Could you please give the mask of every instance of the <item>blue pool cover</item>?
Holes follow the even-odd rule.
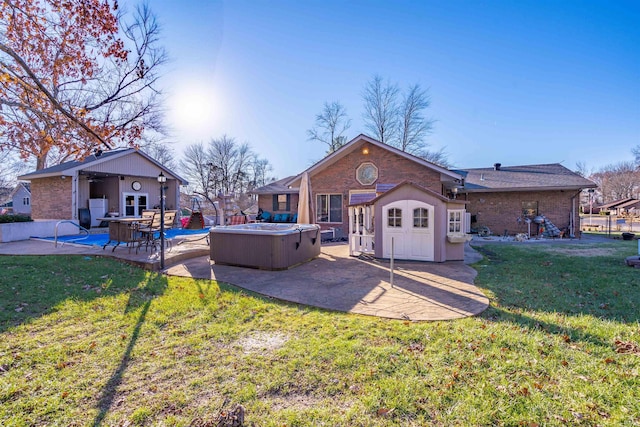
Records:
[[[92,246],[104,246],[109,241],[109,237],[108,233],[99,233],[101,234],[77,235],[59,236],[57,240],[61,243],[71,243]],[[209,232],[209,228],[202,229],[169,229],[166,233],[166,238],[171,239],[179,237],[198,236],[204,237]],[[41,239],[55,241],[55,237],[45,237]]]

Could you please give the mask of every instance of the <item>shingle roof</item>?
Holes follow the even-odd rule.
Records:
[[[248,192],[254,194],[294,194],[299,192],[299,188],[295,187],[289,187],[286,183],[292,180],[295,176],[291,176],[272,182],[266,185]]]
[[[596,207],[600,209],[605,209],[616,208],[625,207],[627,203],[634,201],[634,199],[637,203],[639,201],[632,198],[623,198],[625,199],[621,199],[597,206]]]
[[[558,163],[548,164],[501,167],[497,170],[493,168],[478,168],[455,171],[465,177],[465,185],[459,192],[520,191],[549,190],[573,190],[598,187],[595,183],[575,173]]]
[[[75,160],[59,164],[20,176],[21,179],[29,179],[37,177],[40,175],[44,175],[52,173],[61,172],[69,170],[79,166],[85,166],[98,160],[102,160],[111,156],[123,153],[125,151],[132,151],[135,149],[128,149],[124,150],[117,150],[101,152],[100,156],[90,155],[81,161]]]

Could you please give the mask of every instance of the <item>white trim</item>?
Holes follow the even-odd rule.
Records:
[[[140,217],[135,213],[138,212],[140,207],[139,200],[140,197],[146,197],[147,204],[146,205],[146,209],[150,209],[149,204],[150,201],[148,193],[128,192],[122,192],[121,195],[122,199],[121,200],[121,208],[119,213],[123,217]],[[134,211],[134,215],[126,215],[126,211],[127,207],[126,202],[126,196],[134,196],[134,206],[133,204]]]

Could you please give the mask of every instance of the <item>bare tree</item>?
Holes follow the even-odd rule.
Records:
[[[266,159],[259,158],[251,149],[247,143],[240,144],[233,138],[223,135],[222,137],[211,140],[207,146],[201,143],[191,145],[186,148],[181,165],[181,169],[190,183],[191,191],[204,197],[211,203],[221,194],[234,194],[237,200],[250,200],[243,196],[254,187],[264,185],[269,179],[267,175],[272,168]]]
[[[634,155],[636,167],[639,168],[640,168],[640,145],[635,146],[637,147],[632,148],[632,154]]]
[[[330,103],[325,102],[322,112],[316,116],[315,125],[313,128],[307,131],[310,140],[320,141],[328,145],[327,155],[333,152],[346,143],[346,138],[342,134],[349,129],[351,122],[347,115],[345,107],[339,101],[334,101]]]
[[[444,147],[436,151],[423,149],[413,154],[424,159],[430,162],[445,168],[450,168],[451,164],[448,159],[448,155]]]
[[[582,161],[580,161],[576,163],[576,169],[574,172],[583,177],[588,178],[591,174],[592,176],[592,170],[588,168],[586,163]]]
[[[398,101],[399,89],[396,84],[392,84],[388,81],[384,82],[381,76],[375,75],[372,80],[366,84],[363,92],[364,108],[363,118],[365,123],[365,128],[371,131],[374,138],[378,139],[381,143],[392,144],[398,137]]]
[[[155,141],[145,145],[144,148],[145,153],[169,169],[173,170],[177,169],[178,164],[176,160],[176,154],[174,149],[170,145],[170,143],[166,142]]]
[[[432,132],[435,121],[425,117],[424,110],[430,106],[431,102],[427,90],[422,89],[418,83],[407,88],[399,102],[398,98],[401,94],[397,84],[383,81],[377,74],[373,79],[366,84],[363,94],[365,127],[372,132],[374,137],[382,142],[395,147],[401,150],[445,167],[449,166],[446,152],[442,149],[435,151],[428,150],[429,144],[425,142],[425,138]]]
[[[626,198],[636,197],[637,199],[640,195],[640,172],[634,163],[630,162],[622,162],[606,166],[596,173],[590,176],[590,179],[597,183],[604,203]]]
[[[422,89],[418,83],[409,87],[405,93],[399,111],[400,128],[398,148],[405,152],[415,154],[426,149],[426,145],[424,139],[432,132],[434,120],[425,118],[423,111],[430,106],[430,98],[426,90]],[[443,151],[430,154],[434,158],[442,158]],[[434,155],[439,152],[439,156]]]

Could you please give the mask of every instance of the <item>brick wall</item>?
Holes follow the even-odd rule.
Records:
[[[265,211],[273,214],[278,213],[288,213],[293,214],[297,213],[299,194],[289,194],[289,210],[273,210],[273,194],[260,194],[258,197],[258,206]]]
[[[488,226],[493,234],[502,235],[506,229],[509,234],[527,233],[527,224],[523,221],[518,223],[517,218],[522,218],[522,208],[523,202],[538,202],[538,215],[543,215],[561,230],[569,227],[572,207],[572,197],[576,196],[578,192],[558,191],[541,191],[537,192],[470,193],[465,198],[470,202],[467,206],[467,211],[476,217],[477,222],[472,224],[472,227]],[[579,218],[578,213],[579,201],[576,197],[574,217],[574,233],[579,234]],[[532,222],[531,227],[531,235],[537,235],[537,225]]]
[[[406,180],[411,181],[442,194],[442,186],[440,180],[440,173],[429,169],[405,158],[391,153],[376,146],[368,145],[369,153],[364,155],[360,150],[355,150],[311,178],[311,186],[314,199],[313,204],[315,205],[315,198],[317,194],[343,194],[343,215],[341,224],[330,223],[322,227],[340,227],[344,233],[348,232],[348,201],[349,190],[368,190],[375,191],[376,184],[397,184]],[[370,162],[378,167],[378,178],[373,185],[363,186],[356,180],[356,169],[364,162]]]
[[[33,219],[72,219],[72,181],[70,177],[63,179],[59,177],[33,179],[31,183],[32,203],[32,210],[31,215]]]

